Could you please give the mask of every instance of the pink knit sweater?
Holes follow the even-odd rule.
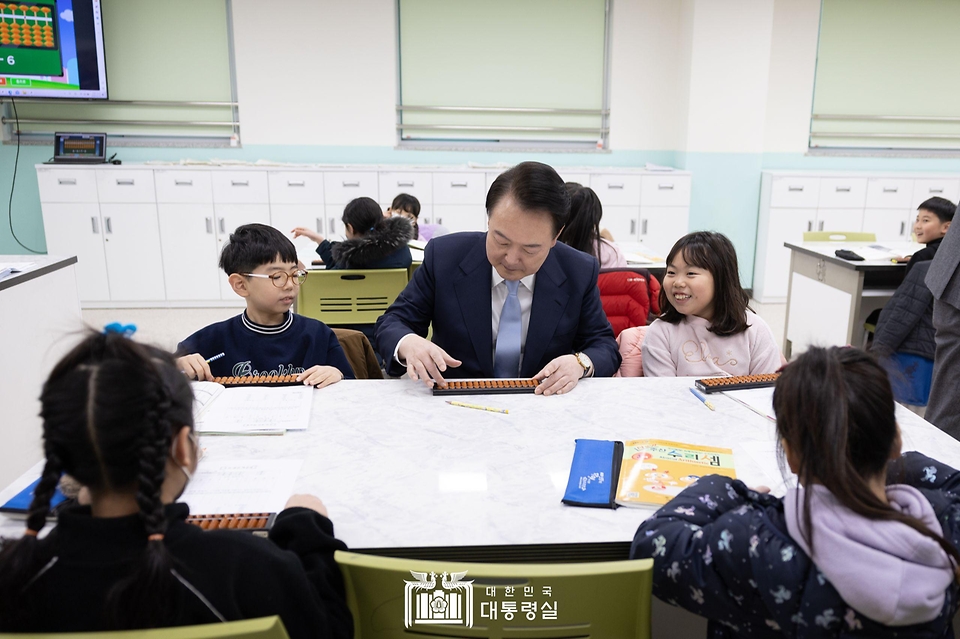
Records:
[[[782,359],[771,330],[761,318],[747,310],[747,323],[751,326],[745,331],[736,335],[722,337],[708,331],[710,323],[706,320],[693,316],[686,316],[679,324],[671,324],[658,319],[649,326],[642,344],[642,363],[644,376],[685,376],[694,377],[774,373],[781,365]]]

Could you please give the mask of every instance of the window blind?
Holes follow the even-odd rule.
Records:
[[[398,0],[399,76],[398,132],[401,145],[413,142],[481,143],[543,143],[588,148],[605,145],[607,121],[605,98],[607,0]]]
[[[822,0],[821,18],[810,141],[811,148],[960,149],[960,86],[956,81],[957,62],[960,58],[960,41],[950,31],[960,23],[960,1],[949,0]]]

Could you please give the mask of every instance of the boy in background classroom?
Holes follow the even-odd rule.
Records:
[[[917,263],[932,260],[951,224],[957,208],[951,201],[941,197],[933,197],[925,201],[918,206],[918,214],[913,229],[917,243],[924,244],[924,248],[907,257],[907,275]]]
[[[227,376],[297,375],[297,382],[321,388],[355,375],[333,331],[320,321],[295,314],[291,309],[307,273],[299,267],[295,245],[278,230],[262,224],[249,224],[238,227],[221,253],[220,266],[228,276],[232,289],[246,301],[247,308],[240,315],[206,327],[189,336],[177,346],[177,366],[190,378],[204,380]]]

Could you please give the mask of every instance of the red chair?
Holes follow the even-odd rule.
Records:
[[[660,314],[659,300],[660,284],[646,269],[636,268],[602,269],[597,281],[603,309],[612,327],[615,336],[628,327],[645,326],[651,313],[655,316]]]

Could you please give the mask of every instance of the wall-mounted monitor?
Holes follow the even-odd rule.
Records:
[[[107,90],[100,0],[27,0],[23,2],[0,2],[0,97],[107,99]]]

